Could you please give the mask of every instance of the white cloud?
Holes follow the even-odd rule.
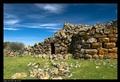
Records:
[[[4,17],[5,19],[9,19],[12,18],[13,19],[18,17],[12,14],[6,13],[4,13]]]
[[[51,13],[57,13],[55,14],[63,12],[65,8],[65,5],[59,4],[35,4],[35,6],[39,7],[39,8],[47,11]]]
[[[30,28],[43,29],[55,30],[60,29],[59,25],[60,27],[60,24],[50,23],[41,24],[37,23],[27,23],[25,24],[17,24],[16,27],[19,27]]]
[[[61,29],[60,26],[62,24],[56,23],[40,23],[42,24],[38,23],[22,23],[22,24],[18,21],[20,20],[9,20],[5,21],[4,25],[5,23],[4,28],[4,30],[19,30],[23,28],[27,28],[30,29],[28,28],[38,29],[42,29],[49,30],[54,31],[52,30],[57,30]],[[10,27],[8,28],[5,27]],[[14,27],[14,28],[13,29],[13,27]]]
[[[47,23],[49,24],[41,24],[40,26],[50,27],[49,26],[51,27],[52,26],[58,26],[60,24],[51,23]]]
[[[45,29],[61,29],[58,27],[45,27]]]
[[[16,27],[16,26],[20,21],[17,17],[17,16],[11,14],[5,13],[4,16],[4,30],[8,30],[12,31],[21,30],[17,28],[13,28],[15,27]],[[9,27],[9,28],[8,29],[8,27]]]
[[[48,16],[48,14],[29,14],[25,17],[29,18],[34,19],[36,20],[37,19],[42,19]]]
[[[12,28],[4,28],[4,30],[11,30],[16,31],[14,30],[18,30],[20,29]]]
[[[20,21],[16,19],[11,19],[9,20],[4,20],[4,24],[7,25],[13,25],[18,23]]]
[[[20,21],[17,16],[13,15],[14,14],[4,13],[4,26],[14,26],[14,25],[19,23]]]

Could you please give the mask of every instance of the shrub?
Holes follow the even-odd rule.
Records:
[[[15,42],[4,42],[4,49],[7,49],[13,51],[20,51],[24,49],[24,44],[23,43]]]

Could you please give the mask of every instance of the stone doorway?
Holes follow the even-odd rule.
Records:
[[[51,54],[55,54],[55,48],[54,43],[51,43]]]

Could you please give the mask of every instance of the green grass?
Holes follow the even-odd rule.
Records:
[[[65,79],[117,79],[117,61],[116,59],[112,60],[108,59],[110,60],[90,60],[76,59],[78,60],[70,58],[71,59],[65,61],[69,64],[73,63],[71,64],[75,65],[76,63],[76,62],[80,64],[80,68],[79,66],[78,68],[72,67],[70,70],[73,75],[72,77],[68,78]],[[40,62],[42,68],[44,66],[46,62],[50,65],[50,61],[47,59],[38,58],[34,58],[30,56],[26,56],[24,57],[4,57],[4,79],[10,79],[12,75],[18,72],[24,72],[28,73],[28,69],[27,64],[30,62]],[[27,79],[36,79],[34,78],[26,77],[28,78],[24,78]],[[96,68],[96,66],[99,66],[99,68]],[[103,64],[104,62],[105,64],[105,65]],[[101,65],[96,65],[99,64]]]
[[[94,60],[88,61],[90,60],[87,60],[83,61],[82,62],[80,61],[78,62],[81,62],[81,66],[79,70],[78,68],[76,69],[73,68],[74,76],[73,78],[86,79],[116,79],[117,77],[117,70],[116,65],[114,68],[109,66],[110,65],[100,65],[99,68],[96,68],[96,63],[95,65]]]

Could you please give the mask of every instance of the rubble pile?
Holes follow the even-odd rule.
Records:
[[[30,77],[34,77],[40,79],[64,79],[64,78],[69,76],[71,74],[70,71],[68,64],[64,62],[58,63],[57,63],[53,61],[52,60],[51,65],[53,67],[49,67],[49,65],[48,64],[45,65],[48,65],[48,66],[41,67],[40,64],[41,63],[30,63],[27,65],[29,68],[29,75]]]

